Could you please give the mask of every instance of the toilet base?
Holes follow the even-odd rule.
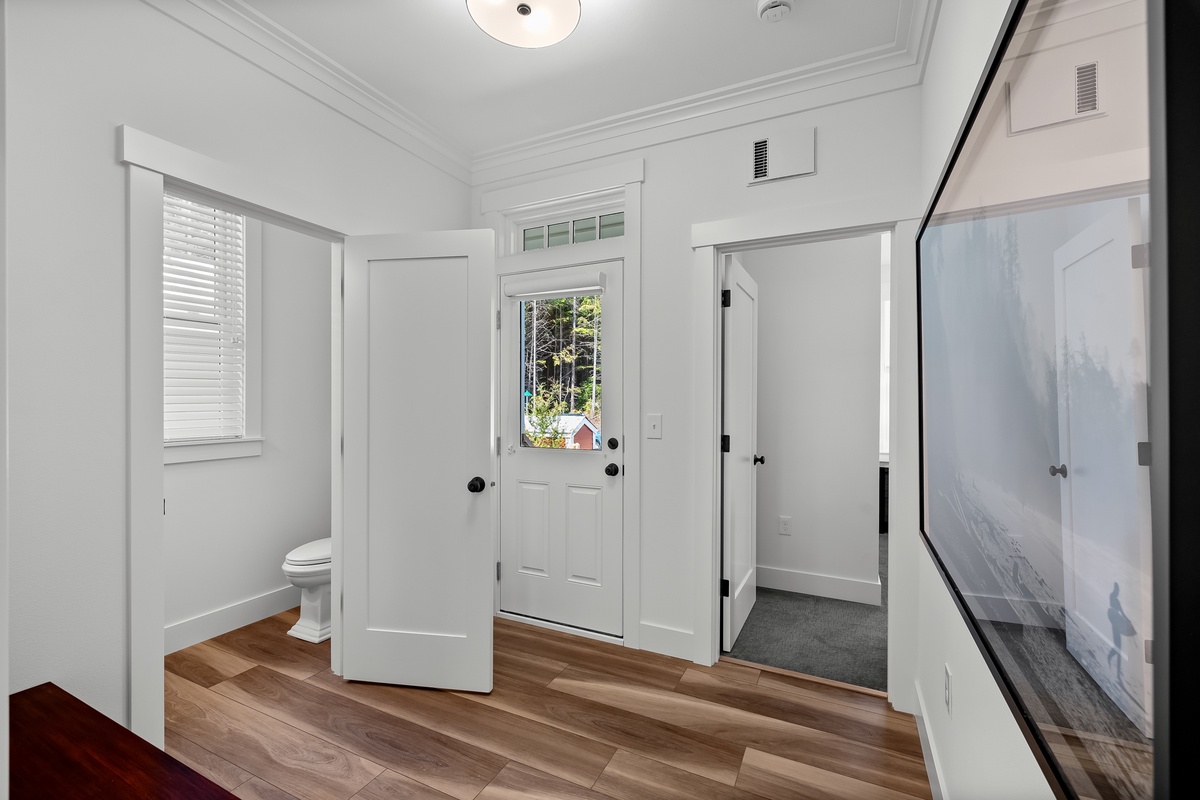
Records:
[[[331,638],[331,585],[327,583],[319,586],[302,589],[300,620],[288,631],[288,635],[312,643],[319,643]]]

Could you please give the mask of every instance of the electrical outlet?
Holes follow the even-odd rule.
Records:
[[[779,535],[790,536],[792,532],[791,524],[793,519],[789,516],[781,516],[779,518]]]
[[[948,716],[952,717],[953,706],[952,703],[952,674],[948,663],[946,663],[944,676],[944,698],[946,709]]]

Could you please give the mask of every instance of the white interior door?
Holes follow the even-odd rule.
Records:
[[[621,637],[623,629],[622,510],[623,425],[622,414],[622,264],[620,260],[535,270],[527,268],[547,257],[544,252],[528,258],[517,256],[503,260],[499,279],[501,311],[500,423],[501,441],[501,565],[499,604],[501,611]]]
[[[1097,222],[1055,252],[1060,464],[1052,466],[1052,480],[1061,481],[1066,632],[1068,650],[1133,722],[1148,736],[1152,733],[1152,670],[1148,664],[1146,641],[1152,634],[1149,467],[1139,465],[1139,442],[1147,441],[1147,362],[1143,270],[1131,268],[1131,246],[1141,242],[1140,208],[1136,198],[1123,210]]]
[[[735,257],[726,256],[723,287],[729,294],[729,304],[724,310],[723,431],[729,438],[728,451],[723,454],[723,538],[723,577],[728,591],[723,590],[722,649],[731,650],[756,600],[756,564],[757,560],[755,471],[757,457],[757,370],[758,286]]]
[[[490,346],[494,244],[492,231],[455,231],[402,235],[349,237],[345,244],[344,387],[344,524],[342,565],[344,599],[342,657],[343,676],[348,679],[487,692],[492,688],[492,573],[494,557],[491,518]]]

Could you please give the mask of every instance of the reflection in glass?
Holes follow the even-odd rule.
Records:
[[[1148,437],[1148,273],[1139,254],[1149,234],[1145,28],[1108,13],[1085,19],[1069,12],[1069,3],[1038,4],[1036,23],[1022,19],[920,241],[925,531],[1059,774],[1079,797],[1148,799],[1153,793],[1152,588],[1148,465],[1139,455]],[[1122,3],[1125,15],[1144,10],[1141,2]],[[1095,95],[1096,75],[1105,75],[1103,96]]]
[[[577,243],[581,242],[594,241],[597,237],[596,217],[590,217],[590,218],[575,220],[573,224],[573,241]]]
[[[545,247],[545,227],[528,228],[523,231],[523,250],[528,251],[537,249],[541,249]]]
[[[521,337],[522,447],[578,450],[600,450],[602,414],[601,294],[541,300],[527,300],[520,303]]]
[[[624,212],[619,212],[600,216],[599,220],[600,224],[600,230],[599,239],[605,239],[623,236],[624,232]]]
[[[566,222],[552,224],[548,226],[548,247],[553,247],[568,244],[570,243],[570,223]]]

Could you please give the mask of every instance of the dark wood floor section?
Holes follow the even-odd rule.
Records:
[[[297,615],[293,610],[178,652],[166,658],[167,752],[245,800],[772,800],[898,800],[931,798],[913,717],[893,711],[883,697],[819,681],[724,662],[708,667],[499,619],[495,623],[495,690],[485,695],[346,682],[329,672],[329,644],[313,645],[285,635]]]

